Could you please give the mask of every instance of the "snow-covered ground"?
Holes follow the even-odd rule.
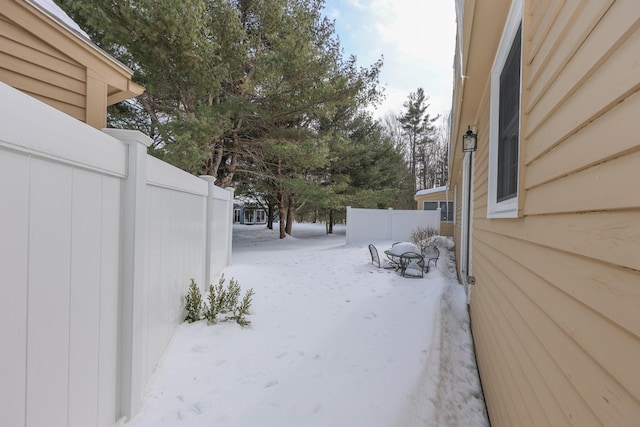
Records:
[[[146,389],[142,411],[126,427],[200,426],[215,427],[341,427],[484,426],[488,425],[474,358],[464,290],[456,281],[452,253],[442,246],[438,265],[422,278],[403,278],[393,271],[373,268],[366,244],[346,247],[344,227],[338,226],[334,235],[325,235],[323,225],[294,224],[293,236],[279,241],[276,231],[267,230],[264,226],[234,226],[233,264],[225,270],[225,278],[237,278],[243,290],[254,288],[254,293],[250,327],[244,329],[234,323],[222,323],[210,326],[203,322],[180,325]],[[380,253],[391,246],[391,242],[374,242]]]

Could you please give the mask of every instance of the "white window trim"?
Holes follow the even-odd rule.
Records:
[[[520,190],[518,181],[518,192],[515,197],[501,202],[497,202],[498,146],[498,136],[499,100],[500,76],[518,29],[523,20],[523,0],[513,0],[492,69],[491,74],[490,124],[488,194],[487,218],[518,218],[518,202]],[[522,77],[520,83],[520,97],[522,97]],[[521,157],[520,145],[518,153]],[[521,36],[521,43],[525,37]],[[522,114],[520,112],[520,122]]]

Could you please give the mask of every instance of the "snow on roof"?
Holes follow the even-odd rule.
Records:
[[[446,191],[447,187],[445,186],[441,186],[439,187],[432,188],[430,189],[426,189],[420,190],[416,192],[415,196],[418,196],[430,194],[443,191]]]
[[[29,0],[27,1],[56,20],[64,26],[90,41],[90,38],[87,33],[80,28],[78,24],[74,21],[52,0]]]

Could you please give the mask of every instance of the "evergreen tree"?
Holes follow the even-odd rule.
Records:
[[[240,181],[270,208],[278,206],[282,237],[291,231],[294,211],[315,197],[332,200],[330,205],[339,206],[340,202],[332,192],[342,193],[349,180],[335,177],[329,187],[315,172],[327,168],[333,158],[329,155],[331,130],[321,125],[347,111],[346,118],[381,99],[378,83],[381,60],[366,68],[357,68],[355,57],[344,58],[331,21],[321,17],[323,0],[111,0],[96,2],[77,0],[59,0],[60,5],[88,32],[97,44],[134,70],[134,79],[147,88],[145,94],[110,109],[109,126],[140,129],[154,139],[151,153],[189,172],[215,176],[220,187]]]
[[[425,188],[426,184],[430,159],[430,149],[429,145],[434,142],[435,127],[434,122],[438,119],[438,115],[432,119],[426,111],[430,105],[426,103],[428,99],[422,88],[418,88],[416,92],[411,92],[407,100],[404,104],[406,111],[398,119],[402,126],[407,143],[409,158],[410,172],[416,183],[416,187]]]

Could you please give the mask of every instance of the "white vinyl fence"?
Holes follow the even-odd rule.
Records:
[[[346,221],[347,225],[346,236],[346,244],[379,241],[409,241],[412,231],[419,227],[429,227],[439,230],[440,226],[440,209],[427,211],[421,210],[365,209],[347,207]]]
[[[230,262],[233,192],[215,187],[211,177],[197,178],[146,154],[150,139],[138,131],[110,130],[100,132],[0,82],[0,337],[1,349],[0,370],[0,424],[10,426],[114,426],[121,417],[129,417],[138,411],[145,385],[183,314],[183,296],[192,277],[203,288]]]

